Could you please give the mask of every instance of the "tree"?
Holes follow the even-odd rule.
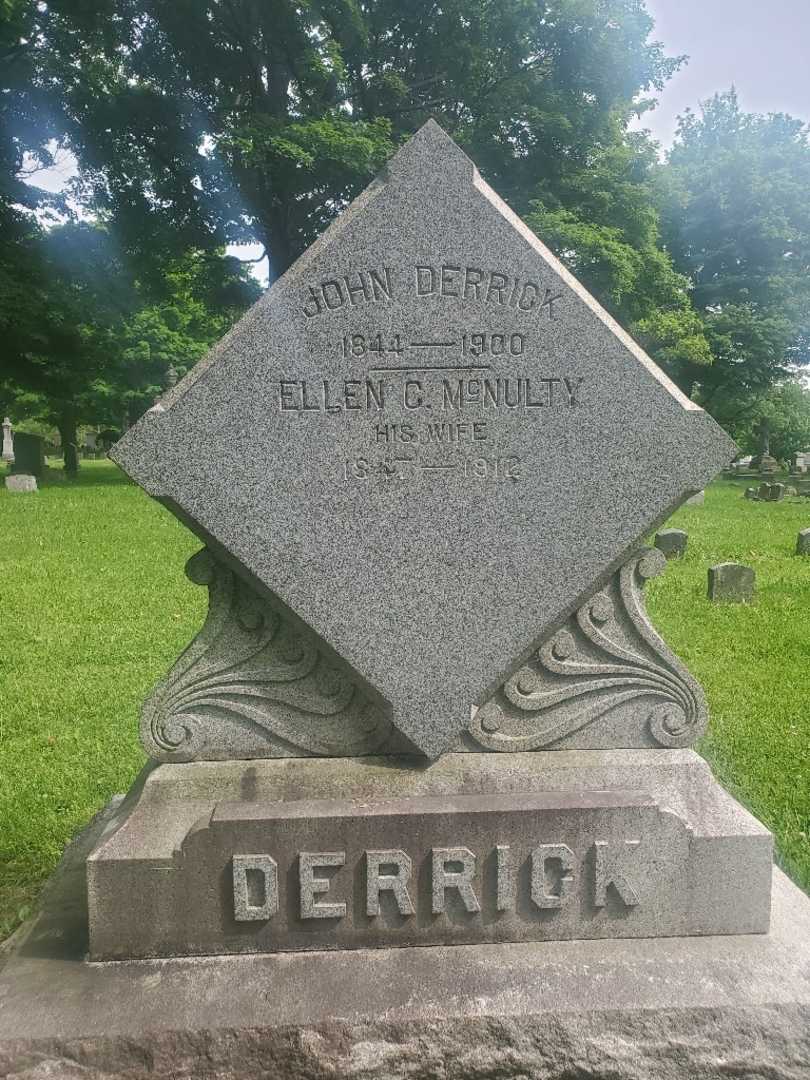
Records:
[[[565,195],[597,158],[610,167],[609,147],[625,145],[624,128],[639,92],[662,85],[678,64],[647,38],[653,25],[642,0],[314,0],[55,0],[37,5],[37,89],[50,96],[82,169],[81,195],[110,214],[127,251],[200,249],[257,237],[268,247],[274,272],[281,273],[370,178],[397,144],[432,114],[475,156],[485,174],[521,214],[528,211],[531,198],[566,206]]]
[[[770,436],[770,454],[779,460],[790,460],[796,453],[810,450],[810,389],[796,380],[789,380],[770,388],[766,393],[737,402],[736,420],[731,427],[731,434],[744,452],[758,453],[760,444],[759,426],[763,420],[767,423]]]
[[[703,105],[700,117],[688,111],[680,120],[678,136],[662,174],[660,191],[664,240],[678,270],[690,280],[692,303],[702,319],[713,357],[710,366],[698,366],[685,360],[679,364],[678,379],[685,388],[697,382],[700,401],[726,426],[733,427],[774,384],[784,381],[796,367],[810,361],[810,187],[810,146],[807,128],[799,121],[781,114],[762,116],[742,112],[733,89]]]
[[[257,297],[259,289],[238,260],[214,253],[189,252],[161,266],[159,292],[134,277],[109,229],[94,223],[71,223],[41,231],[30,238],[29,253],[36,277],[28,281],[18,309],[6,304],[0,327],[9,343],[2,386],[7,401],[14,399],[23,413],[53,422],[59,430],[63,448],[75,443],[80,422],[120,424],[122,416],[134,421],[164,388],[170,365],[183,374]]]

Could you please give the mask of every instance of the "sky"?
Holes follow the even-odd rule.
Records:
[[[651,38],[663,42],[668,55],[688,55],[688,60],[660,94],[658,107],[644,115],[639,126],[649,129],[665,150],[670,146],[677,127],[677,117],[687,106],[697,110],[700,101],[735,84],[743,110],[757,112],[786,112],[810,122],[810,0],[666,0],[647,0],[647,7],[657,23]],[[58,191],[76,168],[71,155],[65,155],[54,169],[38,173],[31,182]],[[257,258],[262,248],[257,245],[229,249],[240,258]],[[252,265],[252,271],[264,285],[267,281],[267,261]]]
[[[745,112],[786,112],[810,122],[810,0],[666,0],[647,0],[647,7],[657,23],[651,39],[663,42],[668,55],[688,54],[689,59],[660,94],[660,107],[644,115],[641,126],[649,128],[666,149],[671,144],[676,128],[676,117],[688,106],[696,110],[699,102],[734,84]]]

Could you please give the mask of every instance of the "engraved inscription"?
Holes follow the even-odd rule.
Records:
[[[476,870],[476,858],[474,853],[464,846],[454,848],[432,848],[432,914],[440,914],[445,911],[446,893],[448,889],[456,890],[467,912],[480,912],[480,905],[473,889],[472,883]]]
[[[611,895],[626,909],[640,906],[642,890],[640,868],[634,863],[641,841],[633,839],[617,844],[597,839],[580,858],[566,843],[543,843],[516,858],[510,845],[498,844],[489,852],[477,853],[465,845],[431,848],[426,869],[430,872],[430,911],[433,916],[446,914],[451,896],[468,914],[481,913],[483,903],[493,904],[497,913],[518,911],[518,876],[528,872],[530,905],[538,911],[557,912],[576,898],[583,872],[594,910],[607,907]],[[302,852],[297,855],[299,908],[301,920],[346,919],[353,875],[346,865],[346,851]],[[365,876],[364,908],[369,919],[381,917],[381,894],[390,894],[391,905],[403,919],[418,916],[412,857],[402,849],[369,849],[364,852],[360,867]],[[233,912],[236,922],[267,921],[279,914],[279,876],[277,860],[268,855],[236,855],[232,859]],[[336,870],[333,879],[322,875],[325,870]],[[317,899],[333,891],[335,900]]]
[[[398,277],[390,267],[362,269],[326,278],[306,287],[301,305],[304,316],[310,319],[344,308],[366,304],[391,302],[395,297],[408,296],[430,299],[453,298],[510,308],[523,313],[542,312],[550,318],[554,316],[555,306],[562,298],[562,293],[548,285],[499,270],[449,264],[438,265],[415,265],[412,273]]]
[[[594,905],[601,908],[607,904],[608,888],[612,887],[625,906],[630,907],[638,905],[640,901],[637,891],[630,882],[626,865],[628,854],[637,852],[640,842],[636,840],[626,840],[622,848],[617,851],[604,841],[594,841],[593,848],[595,859],[595,886]]]
[[[531,858],[531,899],[538,908],[545,909],[559,908],[570,895],[575,865],[575,857],[569,846],[562,844],[542,844],[535,849]],[[554,866],[558,868],[556,875],[556,884],[550,884]]]
[[[232,862],[234,908],[235,921],[263,921],[278,913],[278,871],[276,862],[270,855],[234,855]]]
[[[316,902],[315,897],[329,892],[331,885],[330,879],[315,874],[316,870],[343,866],[345,862],[345,852],[300,852],[299,858],[300,912],[302,919],[316,919],[343,918],[346,914],[346,902]]]
[[[412,869],[411,858],[404,852],[397,849],[388,850],[366,851],[367,876],[366,883],[366,911],[369,916],[376,916],[380,914],[380,892],[389,890],[395,899],[400,915],[412,915],[416,912],[408,890]]]

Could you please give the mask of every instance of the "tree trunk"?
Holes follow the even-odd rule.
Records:
[[[73,403],[69,402],[63,404],[60,410],[57,427],[60,435],[65,472],[69,475],[76,475],[79,468],[78,441],[76,412]]]

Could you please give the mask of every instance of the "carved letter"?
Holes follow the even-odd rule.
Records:
[[[496,903],[498,912],[514,910],[516,897],[515,874],[511,859],[510,847],[506,845],[496,845],[497,884]]]
[[[309,288],[310,298],[304,306],[302,310],[307,318],[311,318],[320,313],[322,309],[321,301],[314,289],[310,284]]]
[[[336,903],[315,903],[315,895],[328,893],[330,886],[329,879],[315,876],[315,870],[324,867],[343,866],[345,862],[345,852],[300,852],[299,858],[300,906],[301,918],[343,918],[346,914],[346,904],[342,902]]]
[[[640,901],[635,889],[629,883],[620,864],[622,857],[628,850],[633,851],[639,847],[641,841],[625,841],[624,846],[625,851],[616,855],[611,855],[608,842],[596,841],[593,846],[595,857],[595,882],[594,905],[603,908],[607,902],[607,887],[612,884],[625,906],[630,907],[638,905]]]
[[[437,272],[432,266],[415,266],[416,278],[416,295],[423,296],[435,294],[437,287]]]
[[[407,888],[407,883],[411,876],[412,866],[410,857],[403,851],[397,849],[366,851],[367,873],[367,915],[376,916],[380,914],[379,893],[384,890],[392,890],[400,915],[413,915],[415,910]],[[380,873],[384,867],[396,867],[396,873]]]
[[[432,910],[435,915],[445,912],[445,890],[449,888],[457,889],[467,912],[480,912],[480,906],[471,885],[475,873],[476,861],[475,854],[465,847],[456,848],[432,848]],[[448,871],[447,866],[453,862],[461,865],[461,871]]]
[[[541,909],[559,908],[570,893],[575,865],[575,857],[570,848],[563,844],[544,844],[538,846],[531,854],[531,897],[534,904]],[[560,867],[557,891],[547,891],[547,877],[546,864],[550,861],[557,861]]]
[[[267,855],[234,855],[232,861],[234,917],[237,922],[267,920],[278,912],[278,878],[277,865],[274,859]]]

